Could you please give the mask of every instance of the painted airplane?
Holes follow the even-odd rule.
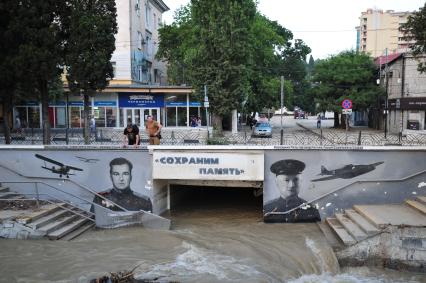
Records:
[[[69,175],[76,175],[74,174],[68,173],[71,171],[69,170],[83,171],[83,169],[63,164],[63,163],[57,161],[38,154],[35,154],[36,157],[44,161],[45,166],[41,166],[41,168],[48,170],[54,173],[59,174],[60,179],[63,175],[69,178]],[[46,162],[52,163],[53,164],[59,166],[59,167],[52,166],[51,168],[47,167]]]
[[[74,156],[77,158],[81,161],[83,162],[90,163],[97,163],[95,162],[99,161],[99,159],[91,158],[86,158],[78,156]]]
[[[328,175],[330,176],[315,179],[311,180],[313,182],[329,180],[341,178],[342,179],[349,179],[362,175],[371,171],[375,170],[375,167],[385,162],[379,162],[375,163],[366,165],[357,165],[349,164],[337,169],[332,170],[328,170],[324,167],[326,166],[321,166],[321,173],[318,175]]]

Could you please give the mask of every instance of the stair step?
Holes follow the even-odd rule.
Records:
[[[76,215],[72,214],[72,215],[65,216],[58,219],[51,223],[47,224],[47,225],[40,228],[39,230],[46,233],[46,234],[50,234],[50,233],[63,227],[67,225],[71,222],[78,218],[80,218]]]
[[[16,198],[18,195],[20,198],[24,198],[23,196],[18,193],[14,192],[7,191],[9,192],[1,192],[0,195],[0,199],[7,199]]]
[[[424,204],[426,204],[426,196],[420,196],[416,197],[416,200]]]
[[[370,220],[375,226],[381,229],[386,227],[390,225],[395,226],[400,226],[400,225],[416,227],[426,227],[426,218],[424,214],[415,209],[414,209],[407,205],[403,204],[387,204],[385,205],[355,205],[354,209],[359,213]]]
[[[346,230],[340,223],[336,218],[326,218],[326,221],[327,223],[331,228],[338,236],[341,241],[346,245],[352,245],[356,243],[356,241]]]
[[[7,187],[4,187],[0,186],[0,193],[10,192],[9,191],[11,190]]]
[[[48,224],[53,222],[58,219],[67,215],[69,215],[69,212],[66,210],[60,209],[62,210],[57,210],[40,218],[35,221],[33,221],[30,225],[33,229],[37,229]]]
[[[94,223],[91,221],[87,221],[87,222],[78,228],[73,231],[72,231],[61,238],[59,240],[70,241],[74,239],[81,235],[88,230],[93,228],[94,226],[95,228],[95,223]]]
[[[332,230],[332,229],[327,223],[323,222],[317,222],[317,224],[320,229],[323,233],[328,243],[333,249],[334,251],[342,249],[344,247],[343,243],[339,240],[338,236]]]
[[[424,204],[420,202],[413,200],[406,200],[405,203],[411,207],[424,214],[426,214],[426,204]]]
[[[340,223],[353,238],[358,242],[366,238],[367,238],[368,235],[356,224],[349,218],[345,215],[341,213],[334,214],[336,218]]]
[[[48,238],[52,240],[56,240],[61,238],[68,234],[77,229],[86,223],[88,220],[84,218],[75,218],[73,222],[70,222],[66,225],[58,229],[48,233]]]
[[[366,234],[370,236],[376,234],[380,232],[377,228],[361,215],[354,210],[350,209],[346,210],[345,211],[345,215],[361,228]]]
[[[50,204],[41,206],[40,209],[36,210],[29,214],[18,218],[17,222],[24,224],[26,224],[31,223],[47,215],[59,210],[60,209],[59,205],[60,205],[60,203],[58,204]]]

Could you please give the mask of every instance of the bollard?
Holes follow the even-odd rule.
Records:
[[[281,129],[280,134],[280,145],[283,145],[283,129]]]
[[[358,145],[361,145],[361,131],[359,131],[358,140]]]
[[[402,132],[399,132],[398,137],[399,144],[400,143],[402,143]]]
[[[247,144],[247,134],[245,130],[244,133],[244,143]]]
[[[323,131],[324,130],[320,129],[320,145],[324,144],[323,143]]]

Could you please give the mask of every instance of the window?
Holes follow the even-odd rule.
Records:
[[[140,16],[140,0],[136,0],[136,2],[135,9],[138,16]]]
[[[150,3],[146,3],[145,8],[145,12],[146,24],[146,28],[150,29],[151,27],[151,16],[152,18],[151,12],[151,8],[149,4]]]
[[[114,78],[115,78],[117,74],[116,73],[116,62],[111,62],[112,67],[113,71],[113,74]]]
[[[138,32],[138,40],[137,45],[138,43],[138,49],[140,50],[142,49],[143,39],[142,34],[139,30]]]
[[[154,24],[154,30],[158,29],[157,28],[157,18],[155,12],[153,16]]]

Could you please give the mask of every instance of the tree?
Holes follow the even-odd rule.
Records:
[[[10,96],[15,95],[18,88],[25,91],[39,95],[42,105],[43,143],[50,144],[50,126],[48,116],[48,108],[49,84],[56,79],[62,70],[60,66],[63,64],[62,55],[63,40],[61,31],[62,27],[60,23],[60,12],[63,5],[59,1],[51,0],[33,0],[11,1],[8,0],[1,3],[10,10],[6,12],[6,18],[1,18],[8,23],[3,27],[2,36],[6,36],[10,40],[2,41],[2,43],[6,43],[5,48],[10,55],[4,63],[3,67],[11,67],[7,70],[4,69],[0,70],[3,79],[14,81],[6,86],[10,89],[6,90],[7,104],[12,101]]]
[[[411,44],[410,46],[413,51],[415,57],[422,54],[426,54],[426,2],[423,7],[418,10],[420,11],[415,12],[409,16],[407,22],[402,27],[405,33],[405,39],[408,41],[415,40],[415,43]],[[426,72],[426,62],[419,62],[418,69],[421,73]]]
[[[116,13],[115,0],[70,0],[68,3],[70,12],[62,21],[66,29],[65,34],[67,39],[65,47],[65,59],[68,84],[71,92],[84,94],[84,135],[85,143],[88,144],[90,136],[89,129],[89,97],[95,95],[96,91],[104,89],[107,86],[109,79],[113,78],[113,69],[110,61],[112,54],[115,49],[115,40],[114,36],[117,32]]]
[[[360,111],[366,110],[377,102],[377,98],[382,94],[383,90],[375,84],[375,80],[376,68],[371,58],[366,53],[358,53],[354,51],[346,51],[336,55],[332,56],[324,60],[319,61],[315,66],[313,79],[314,83],[313,93],[315,98],[315,102],[318,106],[318,111],[335,111],[335,117],[334,126],[339,127],[338,113],[341,108],[341,103],[344,99],[348,98],[353,101],[353,110]]]
[[[190,55],[188,67],[192,85],[197,93],[202,93],[203,85],[207,85],[209,94],[210,110],[213,115],[213,126],[218,135],[222,135],[222,117],[233,110],[239,108],[246,95],[250,90],[249,84],[250,66],[252,58],[250,51],[250,30],[256,11],[255,3],[251,0],[228,0],[224,1],[198,0],[192,0],[191,12],[192,22],[194,26],[194,39],[197,39],[197,50]]]
[[[303,84],[306,74],[304,62],[306,56],[311,50],[300,40],[295,40],[292,44],[293,34],[287,29],[257,12],[253,2],[248,0],[243,1],[227,0],[225,4],[221,1],[195,1],[179,10],[175,16],[175,21],[172,25],[164,26],[159,30],[160,36],[160,43],[157,58],[167,60],[169,64],[168,73],[170,80],[175,83],[188,83],[193,86],[200,101],[203,96],[203,85],[208,84],[210,106],[215,118],[226,115],[233,109],[249,112],[259,111],[263,108],[280,107],[280,76],[285,76],[285,106],[293,106],[293,89],[302,95],[307,84]],[[220,121],[215,126],[219,127]]]

